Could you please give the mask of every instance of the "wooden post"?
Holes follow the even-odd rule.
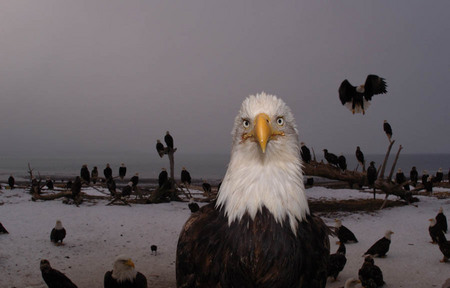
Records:
[[[396,157],[394,161],[389,175],[388,180],[389,181],[391,180],[394,172],[397,161],[399,157],[400,152],[402,149],[403,148],[402,145],[400,145]]]
[[[384,177],[384,173],[386,166],[389,155],[392,147],[395,142],[395,140],[393,140],[390,144],[386,153],[383,164],[382,163],[381,173],[380,171],[380,176],[379,178],[383,179]]]

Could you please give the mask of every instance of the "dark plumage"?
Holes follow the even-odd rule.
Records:
[[[81,178],[78,176],[77,176],[71,186],[72,197],[75,198],[77,198],[79,195],[81,191],[82,181],[81,183]]]
[[[346,250],[345,245],[341,242],[339,247],[336,253],[330,255],[330,257],[327,270],[327,276],[329,277],[333,277],[335,281],[336,280],[338,276],[338,275],[343,269],[347,261],[345,254],[346,254]]]
[[[1,222],[0,225],[0,234],[9,234],[9,233],[6,229],[2,224]]]
[[[309,163],[312,160],[311,155],[310,149],[303,143],[305,142],[301,142],[301,155],[302,159],[305,163]]]
[[[164,142],[165,140],[166,145],[168,148],[173,150],[174,146],[174,142],[173,138],[170,134],[168,130],[164,138]]]
[[[126,174],[127,170],[127,168],[124,163],[121,163],[121,166],[119,168],[119,176],[121,179],[122,180],[123,180]]]
[[[104,288],[147,288],[147,280],[145,276],[141,273],[135,270],[135,266],[131,259],[124,255],[122,255],[116,258],[112,271],[106,271],[104,278]]]
[[[161,158],[164,156],[165,152],[164,146],[159,139],[158,141],[157,139],[156,149],[158,153]]]
[[[443,214],[443,209],[444,208],[440,207],[439,211],[435,218],[436,220],[437,225],[439,225],[444,233],[447,233],[448,229],[447,219],[444,213]]]
[[[437,223],[436,219],[432,218],[430,220],[429,218],[430,224],[430,225],[428,229],[429,230],[429,234],[431,238],[432,241],[430,242],[434,244],[438,242],[437,239],[440,235],[441,239],[444,233],[442,229]]]
[[[418,181],[418,172],[415,166],[413,166],[410,172],[410,180],[412,185],[415,186],[416,186],[416,185]]]
[[[387,86],[384,78],[379,77],[376,75],[368,75],[366,79],[365,84],[357,87],[351,85],[347,79],[342,82],[338,90],[339,94],[339,98],[342,104],[346,106],[351,110],[353,114],[358,113],[365,114],[365,111],[368,107],[371,100],[373,96],[379,94],[383,94],[387,92],[386,88]]]
[[[112,170],[110,166],[110,164],[106,164],[106,168],[103,171],[104,176],[107,181],[110,178],[112,178]]]
[[[423,170],[421,180],[422,180],[422,184],[425,185],[427,183],[429,175],[427,171],[425,170]]]
[[[96,184],[98,177],[98,170],[97,166],[94,166],[92,171],[91,172],[91,181],[94,183],[92,184]]]
[[[442,181],[443,179],[443,173],[442,168],[439,168],[437,172],[436,171],[436,176],[434,178],[434,182],[437,182],[438,183]]]
[[[116,194],[116,185],[115,181],[111,176],[108,180],[107,178],[106,184],[109,192],[110,192],[111,196],[115,196]]]
[[[443,233],[438,235],[437,236],[437,241],[439,248],[443,255],[443,259],[439,261],[441,262],[448,262],[448,261],[450,257],[450,241],[448,241]]]
[[[132,182],[129,182],[127,185],[122,188],[121,195],[122,197],[126,197],[131,195],[133,190],[132,185],[133,185]]]
[[[365,167],[365,160],[364,155],[359,146],[357,146],[357,148],[355,152],[356,157],[358,161],[363,168],[364,171]]]
[[[52,180],[48,178],[46,181],[46,185],[49,190],[53,190],[54,188],[54,184]]]
[[[136,173],[130,180],[132,183],[133,188],[137,186],[139,182],[139,173]]]
[[[377,178],[377,171],[375,167],[375,162],[371,161],[369,166],[367,170],[367,176],[369,187],[373,187],[374,184]]]
[[[400,168],[399,168],[396,174],[395,179],[395,180],[397,184],[401,184],[405,182],[406,182],[406,178],[404,174]],[[402,187],[407,191],[409,191],[410,190],[409,185],[410,184],[406,184]]]
[[[156,257],[157,253],[157,246],[155,245],[151,245],[151,253],[155,255]]]
[[[205,181],[202,185],[202,188],[204,192],[208,195],[210,195],[212,190],[212,189],[210,184],[206,182]]]
[[[341,170],[344,171],[347,169],[347,164],[345,156],[341,155],[338,158],[338,165]]]
[[[162,170],[159,175],[158,177],[158,181],[159,187],[162,187],[168,180],[168,173],[165,168],[162,168]]]
[[[57,270],[52,268],[48,260],[44,259],[40,261],[40,268],[43,279],[49,288],[77,288],[77,286],[63,273]]]
[[[388,230],[383,238],[380,239],[371,246],[363,255],[364,256],[370,255],[374,257],[381,257],[385,256],[389,249],[391,241],[391,235],[395,232]]]
[[[15,179],[11,174],[8,179],[8,184],[11,189],[14,189],[15,185]]]
[[[58,244],[58,243],[62,244],[64,239],[66,235],[66,231],[62,224],[60,220],[57,220],[56,223],[55,227],[51,230],[50,237],[50,239],[53,243]]]
[[[338,164],[338,157],[334,154],[333,153],[329,153],[327,149],[324,149],[324,156],[328,163],[337,167],[339,167]]]
[[[357,243],[358,241],[356,237],[352,231],[342,224],[342,223],[339,219],[335,219],[335,234],[336,234],[338,238],[340,243]]]
[[[262,94],[245,99],[234,125],[231,158],[216,201],[201,207],[199,211],[191,214],[181,231],[177,247],[176,270],[177,287],[271,287],[324,288],[326,284],[329,253],[329,229],[320,218],[310,214],[302,180],[303,176],[301,162],[298,153],[300,149],[293,116],[288,107],[278,97]]]
[[[382,287],[384,284],[383,275],[381,270],[378,266],[374,264],[374,260],[371,256],[367,256],[364,261],[364,262],[362,266],[359,270],[358,274],[361,281],[362,286],[366,288],[373,288]]]
[[[392,129],[390,125],[387,121],[388,120],[384,120],[383,127],[383,129],[387,136],[389,141],[391,142],[392,134],[393,134]]]
[[[86,164],[84,164],[81,169],[80,171],[80,175],[81,179],[82,180],[88,184],[90,183],[90,173],[88,169]]]
[[[190,209],[191,213],[195,213],[195,212],[199,211],[199,206],[198,204],[194,202],[190,202],[188,205],[189,209]]]
[[[187,168],[183,167],[181,173],[181,182],[187,186],[191,184],[191,178],[190,173],[185,169]]]

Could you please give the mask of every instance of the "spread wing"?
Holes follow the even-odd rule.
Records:
[[[352,86],[346,78],[341,84],[338,91],[339,91],[339,98],[343,106],[344,105],[348,102],[351,102],[356,93],[356,87]]]
[[[376,75],[368,75],[366,79],[364,87],[365,91],[365,97],[367,101],[371,100],[371,99],[373,95],[382,94],[386,93],[387,91],[386,89],[387,85],[384,78],[382,78]]]

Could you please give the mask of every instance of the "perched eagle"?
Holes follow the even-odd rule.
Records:
[[[373,187],[375,182],[377,178],[377,170],[375,166],[375,162],[373,161],[371,161],[369,166],[367,170],[367,178],[369,186],[369,187]]]
[[[164,146],[159,139],[157,140],[156,149],[158,153],[161,158],[163,157],[165,153],[165,149]]]
[[[336,253],[330,255],[329,262],[327,270],[327,273],[328,277],[333,277],[335,281],[336,280],[338,276],[338,274],[342,271],[345,266],[347,259],[345,255],[346,254],[346,250],[345,245],[341,242],[338,249]]]
[[[384,257],[389,250],[390,245],[391,241],[391,235],[395,233],[389,230],[386,232],[384,237],[380,239],[371,246],[363,255],[364,256],[370,255],[374,257]]]
[[[121,163],[121,166],[119,168],[119,176],[121,179],[122,180],[123,180],[126,174],[127,168],[124,163]]]
[[[167,182],[169,178],[168,177],[168,173],[166,169],[164,168],[162,168],[161,172],[159,174],[158,179],[158,183],[159,187],[161,187]]]
[[[232,148],[230,161],[216,201],[208,205],[203,206],[187,220],[181,232],[177,246],[176,267],[177,287],[325,287],[327,278],[327,268],[329,256],[329,230],[320,218],[310,213],[303,184],[302,165],[300,158],[300,148],[296,126],[291,111],[282,100],[274,96],[263,93],[245,99],[235,120],[232,132]]]
[[[104,288],[147,288],[147,280],[145,276],[141,273],[135,270],[135,266],[131,259],[125,255],[121,255],[116,258],[114,263],[113,270],[105,272],[104,281]]]
[[[308,163],[312,160],[310,149],[306,146],[304,142],[301,142],[301,155],[303,162]]]
[[[10,175],[8,179],[8,184],[10,188],[10,189],[14,189],[15,185],[15,177],[14,179],[13,175]]]
[[[62,288],[60,287],[69,288],[77,288],[77,286],[63,273],[57,270],[52,268],[48,260],[44,259],[43,258],[40,262],[40,268],[42,276],[45,282],[49,288]]]
[[[379,77],[376,75],[368,75],[364,84],[357,87],[351,85],[347,79],[342,82],[339,88],[339,98],[342,104],[349,108],[353,114],[358,113],[365,114],[365,110],[368,108],[373,96],[379,94],[383,94],[387,92],[386,88],[387,86],[384,78]]]
[[[435,218],[437,223],[441,228],[444,233],[447,233],[448,228],[447,219],[444,213],[443,214],[443,209],[441,206],[438,212],[438,213]]]
[[[363,168],[363,171],[365,171],[365,158],[363,153],[360,148],[360,146],[357,146],[357,148],[355,152],[356,157],[358,162],[360,163],[362,168]]]
[[[57,244],[60,242],[59,246],[60,245],[63,243],[63,239],[64,239],[66,235],[66,231],[64,227],[63,228],[62,223],[59,219],[58,221],[57,219],[55,227],[51,230],[50,236],[50,240],[54,243]]]
[[[173,150],[174,148],[174,142],[173,138],[170,134],[169,131],[166,131],[166,136],[165,134],[164,140],[168,148]]]
[[[437,225],[437,222],[435,218],[431,218],[430,220],[429,218],[430,224],[430,225],[428,229],[429,230],[429,234],[431,238],[431,243],[435,244],[438,242],[437,240],[440,235],[442,239],[444,235],[444,233],[440,225]]]
[[[374,260],[371,256],[367,256],[364,261],[363,265],[362,266],[359,270],[358,272],[359,278],[363,287],[371,288],[382,287],[385,283],[383,279],[383,274],[380,268],[376,265],[375,266]]]
[[[338,238],[340,243],[357,243],[358,241],[356,237],[352,231],[342,224],[341,220],[337,219],[335,219],[335,234],[336,234]]]
[[[386,121],[388,120],[384,120],[383,125],[383,129],[386,134],[388,138],[389,142],[393,141],[391,140],[393,132],[392,131],[391,125]]]
[[[323,149],[324,153],[324,156],[327,161],[330,165],[333,165],[339,168],[339,161],[338,156],[332,153],[329,153],[327,149]]]
[[[444,256],[442,260],[439,261],[441,262],[448,262],[448,261],[450,258],[450,241],[448,241],[443,233],[442,233],[437,236],[437,240],[439,248],[443,255]]]
[[[181,176],[181,181],[187,188],[191,183],[191,176],[189,172],[187,171],[185,167],[182,167]]]

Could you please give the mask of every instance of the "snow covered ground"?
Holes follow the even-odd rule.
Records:
[[[111,269],[115,256],[126,253],[135,261],[136,269],[146,275],[150,287],[175,287],[175,255],[177,239],[182,226],[190,214],[186,203],[175,202],[163,204],[123,206],[106,206],[107,201],[86,202],[79,206],[62,204],[62,200],[32,202],[29,194],[22,189],[7,190],[3,188],[0,194],[0,221],[11,234],[0,234],[0,287],[46,287],[39,270],[39,261],[44,258],[49,260],[53,267],[65,273],[79,287],[103,287],[103,277],[105,272]],[[374,213],[357,213],[341,215],[342,223],[353,231],[360,242],[347,245],[347,263],[336,282],[329,281],[327,287],[342,287],[347,278],[356,277],[363,261],[362,254],[389,229],[394,231],[390,250],[385,258],[376,258],[374,263],[382,269],[387,287],[440,287],[450,275],[450,263],[439,263],[442,256],[437,245],[431,244],[428,232],[429,218],[434,217],[441,206],[450,219],[450,199],[438,199],[434,197],[419,196],[420,201],[416,206],[407,206],[387,209]],[[355,190],[329,190],[325,188],[316,187],[307,190],[308,197],[313,198],[357,199],[362,198],[371,198],[372,194],[359,192]],[[49,235],[57,219],[61,220],[67,232],[64,246],[56,246],[50,242]],[[330,238],[332,254],[337,249],[336,238]],[[158,255],[151,255],[150,245],[158,245]],[[328,225],[334,226],[334,218],[323,218]],[[90,194],[99,193],[94,190],[84,190]],[[435,191],[449,191],[443,189]]]

